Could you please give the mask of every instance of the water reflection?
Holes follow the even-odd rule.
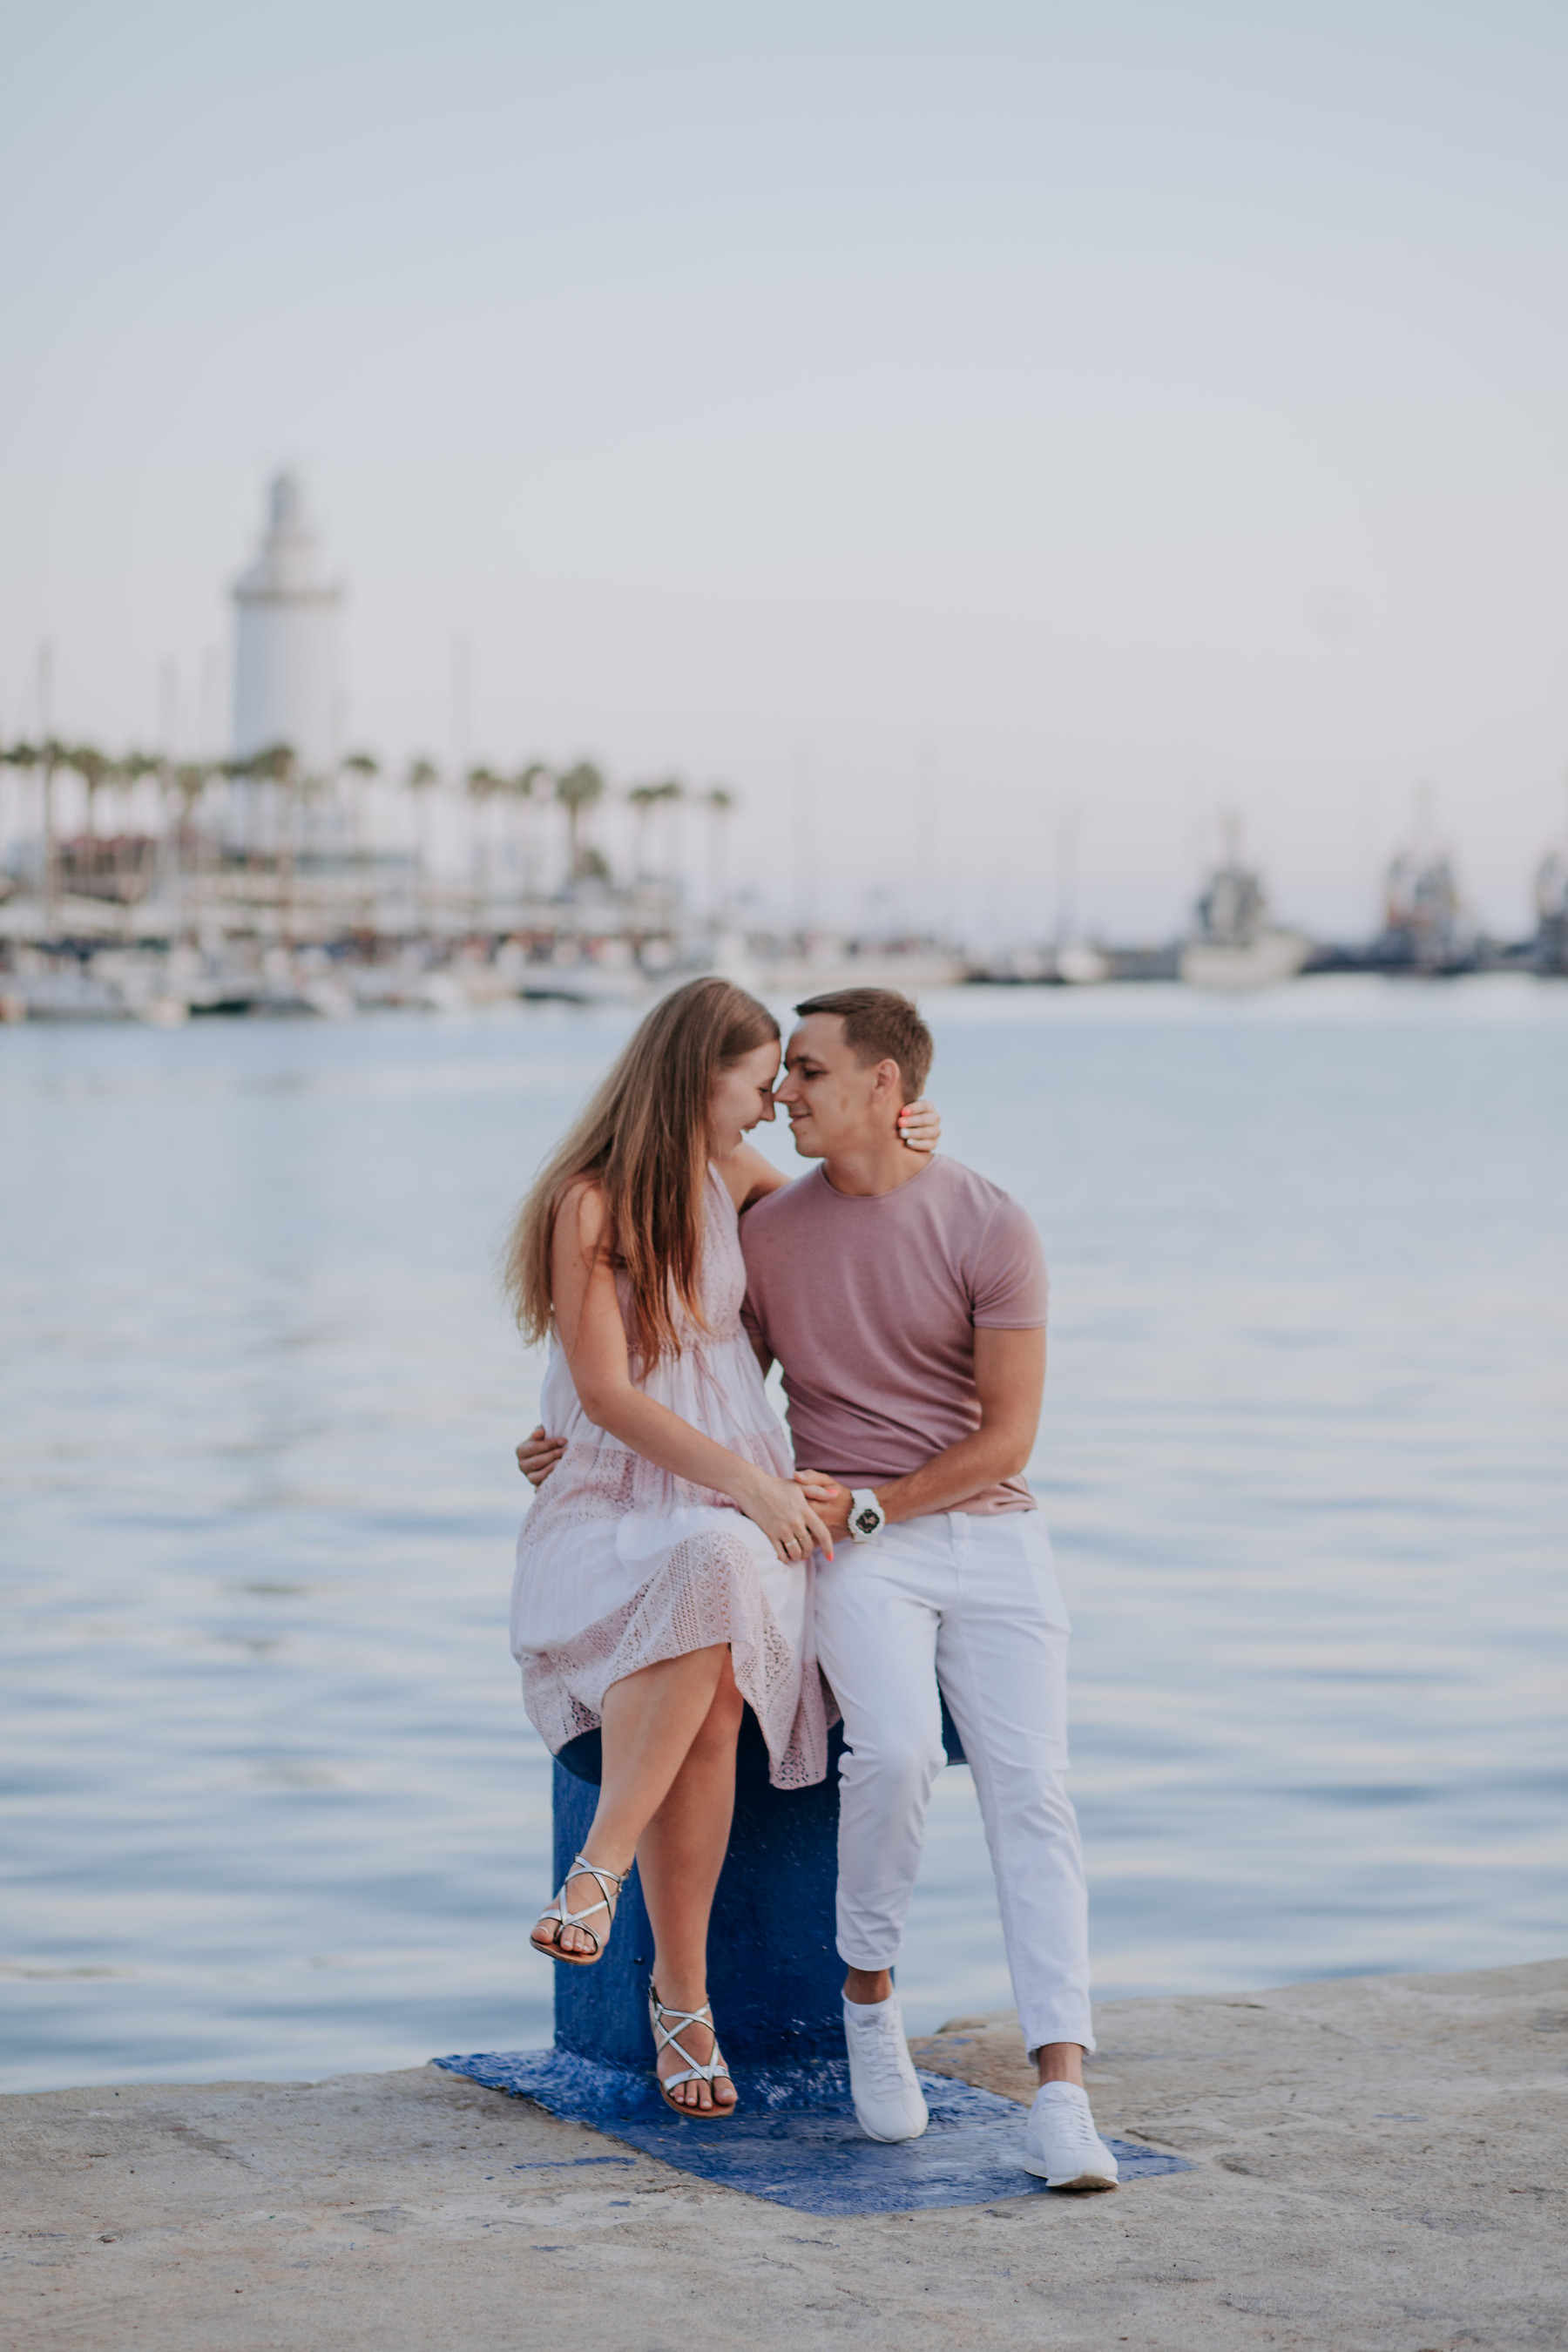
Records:
[[[3,1986],[9,2083],[321,2074],[549,2037],[549,1979],[522,1947],[548,1874],[548,1771],[518,1703],[503,1624],[519,1487],[509,1446],[533,1416],[534,1373],[507,1332],[489,1270],[510,1202],[625,1026],[615,1015],[541,1008],[480,1019],[0,1035],[6,1596],[0,1791],[9,1823]],[[1175,991],[956,996],[934,1004],[949,1145],[1026,1199],[1045,1231],[1055,1279],[1050,1408],[1037,1465],[1078,1630],[1075,1753],[1102,1989],[1237,1986],[1368,1967],[1481,1965],[1558,1949],[1567,1767],[1560,1696],[1568,1251],[1560,1208],[1568,992],[1505,982],[1429,990],[1315,982],[1257,1005],[1206,1005]],[[1009,1998],[967,1774],[942,1780],[902,1990],[917,2026]]]

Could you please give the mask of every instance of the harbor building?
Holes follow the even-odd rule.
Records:
[[[308,520],[301,485],[292,473],[277,475],[268,488],[265,530],[256,557],[234,585],[235,627],[233,753],[239,760],[279,745],[288,745],[306,775],[330,774],[340,758],[342,714],[342,627],[343,589],[322,573],[318,540]]]

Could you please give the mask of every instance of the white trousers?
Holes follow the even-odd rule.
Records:
[[[1009,1968],[1028,2050],[1063,2040],[1091,2049],[1086,1890],[1078,1823],[1063,1781],[1067,1767],[1066,1665],[1069,1630],[1040,1512],[992,1514],[940,1513],[888,1528],[868,1544],[840,1543],[831,1564],[818,1557],[815,1607],[818,1653],[843,1714],[848,1751],[841,1760],[837,1945],[847,1966],[879,1971],[897,1960],[921,1851],[930,1791],[943,1763],[939,1689],[945,1696],[973,1777],[995,1875]]]

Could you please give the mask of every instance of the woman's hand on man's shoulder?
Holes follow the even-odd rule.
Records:
[[[921,1097],[905,1106],[899,1113],[898,1125],[900,1140],[913,1151],[924,1155],[934,1153],[940,1142],[942,1124],[940,1111],[928,1098]]]

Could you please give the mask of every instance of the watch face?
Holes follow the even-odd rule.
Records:
[[[868,1536],[875,1532],[881,1524],[881,1514],[873,1507],[866,1507],[856,1516],[855,1526],[863,1534]]]

